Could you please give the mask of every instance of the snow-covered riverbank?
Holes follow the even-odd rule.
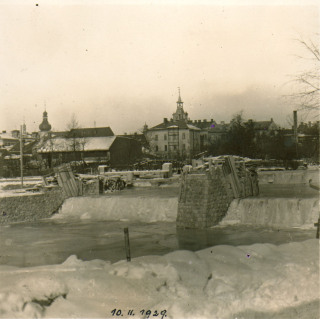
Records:
[[[256,244],[248,246],[218,246],[197,252],[183,251],[176,251],[163,256],[148,256],[136,258],[132,262],[122,261],[113,264],[102,260],[82,261],[71,255],[63,264],[28,268],[20,268],[0,266],[0,317],[5,318],[33,318],[37,317],[54,318],[110,318],[121,317],[115,312],[120,310],[123,318],[133,318],[131,311],[135,314],[134,318],[142,317],[140,310],[152,310],[151,317],[156,312],[160,315],[153,318],[162,318],[160,312],[166,310],[167,318],[301,318],[319,318],[319,240],[313,239],[303,242],[285,244],[278,246],[267,244]],[[111,313],[115,309],[114,317]]]

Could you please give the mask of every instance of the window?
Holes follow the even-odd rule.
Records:
[[[158,135],[155,135],[155,140],[158,141]]]
[[[164,140],[167,140],[167,134],[164,134]]]
[[[182,133],[182,139],[183,139],[187,138],[185,137],[185,133]]]
[[[158,151],[159,150],[158,146],[155,146],[155,151]]]
[[[184,143],[182,146],[183,150],[187,149],[186,148],[186,145]]]
[[[165,151],[169,150],[167,149],[167,145],[165,145]]]

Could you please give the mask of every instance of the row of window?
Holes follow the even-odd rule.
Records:
[[[171,136],[173,140],[177,140],[179,135],[177,134],[171,134],[173,135],[169,135]],[[186,134],[184,133],[182,133],[182,139],[186,139]],[[158,135],[156,133],[155,138],[155,140],[158,141],[159,139]],[[164,140],[167,140],[167,134],[164,134]]]
[[[178,146],[177,145],[173,145],[171,150],[175,150],[174,151],[178,149]],[[159,147],[157,144],[155,147],[155,151],[160,151]],[[164,145],[164,151],[168,151],[168,145]],[[186,149],[186,145],[184,144],[182,144],[182,149],[184,150]]]

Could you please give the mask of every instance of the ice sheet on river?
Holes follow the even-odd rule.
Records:
[[[76,219],[115,220],[128,219],[132,221],[148,222],[163,221],[174,222],[176,219],[178,203],[178,199],[174,197],[170,198],[159,198],[139,196],[135,197],[109,196],[111,197],[102,196],[98,197],[76,197],[67,199],[63,205],[61,211],[52,218],[63,219]]]
[[[121,309],[124,318],[132,318],[127,312],[132,309],[138,319],[140,310],[167,311],[168,318],[278,318],[319,318],[319,240],[313,239],[302,242],[285,244],[278,246],[267,244],[256,244],[248,246],[217,246],[194,253],[189,251],[176,251],[163,256],[149,256],[136,258],[131,262],[121,261],[114,264],[100,260],[82,261],[71,255],[62,265],[45,266],[29,268],[19,268],[0,266],[0,318],[24,317],[67,318],[74,317],[97,318],[112,318],[111,311]]]

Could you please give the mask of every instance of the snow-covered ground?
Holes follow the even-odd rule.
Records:
[[[0,265],[0,318],[153,318],[258,319],[289,319],[293,318],[306,319],[319,318],[319,239],[310,239],[300,242],[294,242],[278,245],[264,243],[242,246],[219,245],[195,252],[180,250],[161,256],[146,256],[135,258],[130,262],[124,260],[114,263],[101,260],[82,261],[73,254],[61,264],[22,268],[5,265]],[[69,223],[73,220],[92,221],[130,219],[133,213],[141,221],[147,222],[158,221],[174,221],[177,207],[177,200],[174,196],[151,198],[131,195],[126,199],[121,195],[98,200],[94,197],[88,198],[69,199],[53,222]],[[283,211],[281,216],[289,218],[293,207],[310,207],[309,213],[297,215],[302,226],[312,224],[317,212],[316,208],[317,199],[309,198],[292,204],[290,200],[283,199],[273,207],[269,205],[278,201],[259,198],[255,200],[255,208],[260,207],[261,212],[255,212],[259,218],[253,220],[253,224],[258,224],[268,216],[271,207]],[[254,214],[253,210],[247,210],[249,203],[244,202],[231,209],[228,216],[230,221],[246,219]],[[278,221],[272,214],[266,219],[273,223]],[[46,252],[50,254],[50,241]]]
[[[20,268],[0,266],[0,317],[5,318],[84,318],[144,318],[140,311],[151,310],[150,318],[160,318],[165,315],[169,318],[278,318],[319,318],[319,241],[314,238],[303,242],[285,244],[278,246],[267,244],[256,244],[249,246],[219,246],[205,249],[195,253],[188,251],[176,251],[163,256],[147,256],[134,259],[130,262],[122,261],[113,264],[102,260],[82,261],[71,255],[63,264],[28,268]]]
[[[26,177],[23,182],[24,187],[19,187],[20,184],[21,186],[21,180],[18,178],[1,178],[0,181],[0,197],[22,196],[34,195],[34,193],[26,191],[26,188],[30,188],[38,184],[42,183],[41,177]],[[9,190],[3,189],[7,186],[16,186],[20,188],[14,189],[7,189]]]

